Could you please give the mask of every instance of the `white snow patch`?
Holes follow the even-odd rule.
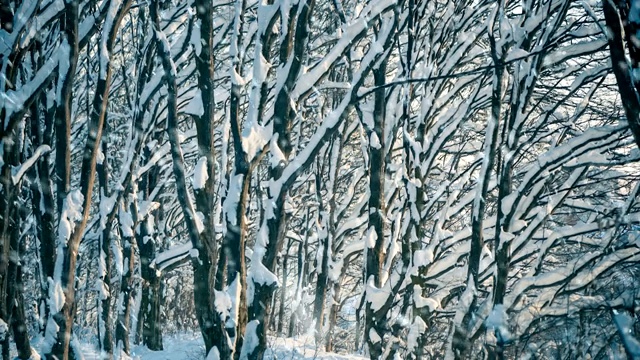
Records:
[[[371,249],[375,247],[375,244],[377,240],[377,233],[376,233],[374,228],[370,227],[367,234],[365,238],[366,248]]]
[[[12,180],[14,185],[17,185],[24,175],[36,162],[42,155],[47,153],[51,151],[51,148],[47,145],[41,145],[35,150],[33,155],[22,164],[12,169]]]
[[[209,179],[209,175],[207,169],[207,164],[208,164],[206,156],[201,156],[196,165],[194,170],[193,181],[193,186],[194,190],[199,190],[204,188],[207,180]]]
[[[214,346],[209,352],[209,353],[207,356],[206,360],[220,360],[220,354],[218,349]]]
[[[420,267],[429,265],[429,264],[433,262],[434,256],[432,249],[419,249],[421,250],[417,250],[414,254],[413,261],[414,266]]]
[[[530,53],[523,49],[512,49],[506,57],[505,62],[510,62],[516,60],[521,60],[526,59],[529,55],[530,57]]]
[[[191,35],[190,43],[194,48],[196,55],[199,56],[201,52],[202,48],[201,35],[201,24],[200,20],[196,20],[194,24],[194,28]]]
[[[493,309],[489,315],[485,320],[485,326],[489,329],[494,329],[497,335],[505,342],[510,336],[508,328],[508,317],[505,306],[502,304],[496,304]]]
[[[278,144],[278,134],[274,134],[271,140],[269,150],[270,148],[270,164],[272,168],[276,168],[281,164],[286,162],[286,158],[284,154],[280,148]]]
[[[258,346],[259,342],[257,332],[257,328],[259,324],[259,320],[253,320],[248,322],[245,329],[245,336],[241,351],[241,355],[240,359],[243,360],[248,359],[248,355]]]
[[[381,148],[381,144],[379,139],[376,133],[374,132],[372,132],[370,136],[370,146],[375,149],[379,149]]]
[[[383,286],[383,288],[379,288],[375,286],[373,276],[371,276],[367,282],[366,291],[366,300],[371,303],[371,307],[374,311],[378,311],[386,303],[387,299],[391,294],[391,292],[388,286]]]
[[[119,212],[119,220],[121,228],[122,234],[122,236],[127,237],[133,237],[134,235],[133,229],[134,225],[134,223],[133,219],[131,215],[128,211],[124,210],[121,208]]]
[[[199,211],[197,212],[196,212],[194,220],[196,227],[196,229],[198,233],[202,233],[204,230],[204,221],[205,217],[203,213]]]
[[[253,122],[249,122],[243,131],[242,136],[242,143],[243,147],[246,151],[249,159],[251,159],[262,150],[263,147],[267,144],[271,137],[271,131],[265,127],[259,124]]]
[[[68,241],[75,227],[75,222],[80,220],[82,218],[82,214],[84,197],[80,190],[74,190],[69,193],[63,201],[63,208],[61,212],[60,220],[58,230],[59,240],[65,243]]]
[[[427,307],[429,310],[429,312],[433,312],[439,308],[440,306],[439,302],[431,298],[426,298],[422,296],[422,288],[418,285],[414,285],[413,298],[416,308],[422,308]]]
[[[219,291],[214,289],[215,297],[214,305],[217,313],[220,315],[221,319],[225,319],[229,316],[231,307],[232,307],[232,302],[230,297],[228,293],[224,291]]]
[[[227,221],[232,225],[237,225],[237,207],[242,189],[242,185],[244,176],[240,174],[232,177],[229,181],[229,188],[227,192],[227,196],[224,202],[223,207],[224,213],[225,211]]]
[[[421,336],[425,333],[427,326],[425,322],[418,316],[416,316],[407,336],[407,349],[411,352],[415,351],[418,346],[418,341]]]
[[[369,332],[369,338],[371,342],[371,343],[375,344],[381,342],[382,340],[378,333],[377,333],[375,329],[371,328]]]
[[[197,89],[194,96],[183,110],[184,113],[200,117],[204,114],[204,110],[203,106],[202,95],[200,89]]]

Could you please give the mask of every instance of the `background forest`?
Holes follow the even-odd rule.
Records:
[[[364,354],[372,359],[577,359],[640,358],[640,238],[639,167],[640,90],[640,4],[632,0],[577,1],[569,0],[1,0],[0,5],[0,337],[3,358],[81,359],[80,341],[94,344],[103,359],[128,358],[134,342],[155,350],[163,350],[163,335],[196,331],[203,337],[207,359],[262,359],[269,356],[271,338],[309,335],[323,351]]]

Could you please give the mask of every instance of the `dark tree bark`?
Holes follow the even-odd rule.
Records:
[[[616,78],[623,106],[625,110],[628,124],[633,134],[636,143],[640,148],[640,78],[631,74],[640,70],[640,38],[638,38],[640,27],[640,14],[631,14],[631,3],[635,0],[602,0],[603,8],[608,32],[607,32],[613,72]]]
[[[382,61],[379,67],[373,70],[374,86],[378,88],[374,93],[373,129],[368,129],[370,138],[369,153],[369,174],[370,178],[369,187],[370,196],[369,201],[369,236],[375,238],[373,244],[369,243],[366,256],[365,277],[365,285],[371,282],[377,288],[382,288],[381,273],[386,249],[384,248],[386,207],[385,192],[386,162],[386,141],[384,132],[385,126],[386,98],[386,90],[382,87],[385,83],[386,73],[386,61]],[[373,341],[370,335],[374,330],[381,338],[386,328],[385,319],[380,317],[372,307],[370,302],[365,303],[365,317],[364,332],[371,359],[379,359],[383,350],[383,341]],[[372,139],[377,138],[377,142]]]
[[[69,65],[65,72],[58,75],[62,78],[60,94],[55,114],[55,142],[56,150],[55,163],[57,194],[57,210],[61,213],[64,200],[69,192],[70,188],[70,176],[71,172],[70,159],[71,113],[73,82],[75,76],[78,59],[78,33],[79,11],[77,2],[66,2],[64,18],[62,25],[65,43],[69,48]],[[48,314],[53,318],[59,329],[56,341],[52,349],[45,350],[45,357],[49,359],[55,357],[64,360],[69,358],[69,344],[71,333],[71,321],[66,320],[72,316],[67,314],[73,305],[73,299],[69,296],[69,303],[57,314]],[[70,266],[66,266],[66,274],[59,275],[66,277],[64,286],[68,283],[74,284],[74,280],[68,281]],[[56,252],[56,258],[60,258],[65,255]],[[73,279],[75,274],[75,268],[71,271]],[[67,265],[75,265],[75,253],[73,257],[74,263]]]
[[[48,291],[48,281],[54,277],[55,252],[56,254],[55,200],[50,172],[51,156],[49,152],[39,158],[36,165],[33,169],[34,177],[31,196],[33,212],[36,222],[36,231],[39,241],[38,251],[40,268],[40,312],[39,317],[41,320],[40,331],[43,336],[49,314]],[[32,143],[35,149],[42,144],[52,147],[54,122],[54,116],[55,106],[46,110],[46,94],[43,93],[38,101],[32,108],[31,135]],[[45,109],[43,116],[44,130],[39,129],[41,108]]]
[[[240,107],[240,84],[234,81],[231,86],[230,111],[230,125],[235,157],[234,162],[234,170],[229,180],[229,191],[240,191],[236,200],[234,194],[227,194],[225,201],[235,212],[235,217],[226,215],[226,231],[223,241],[223,252],[220,261],[224,258],[226,269],[226,283],[233,292],[229,294],[233,303],[238,304],[236,314],[231,314],[229,319],[225,320],[227,336],[231,339],[233,346],[228,353],[221,353],[221,358],[230,357],[239,358],[244,338],[244,333],[247,321],[247,306],[246,289],[247,285],[246,272],[245,251],[246,237],[247,233],[246,214],[251,182],[251,177],[255,163],[250,163],[248,156],[242,145]],[[235,53],[231,54],[233,70],[242,77],[242,70],[241,53],[244,25],[244,10],[246,6],[246,1],[242,0],[235,13],[234,24],[239,30],[233,33],[235,45]]]
[[[322,185],[320,169],[318,169],[318,174],[316,174],[316,192],[317,200],[320,205],[318,210],[320,218],[317,225],[323,228],[318,229],[320,236],[318,240],[322,250],[322,254],[320,259],[320,263],[316,264],[317,280],[317,285],[315,294],[313,315],[316,322],[316,344],[320,344],[323,338],[324,310],[329,283],[328,268],[331,247],[331,243],[329,238],[330,234],[330,229],[328,229],[328,219],[321,218],[332,215],[327,213],[323,204],[321,191]]]
[[[139,251],[140,260],[141,276],[143,281],[140,314],[138,318],[139,326],[141,326],[143,344],[147,346],[150,350],[156,351],[163,350],[162,335],[160,324],[161,301],[160,303],[161,278],[159,273],[153,265],[152,267],[152,262],[156,255],[156,242],[153,224],[146,225],[150,214],[145,214],[146,216],[141,225],[139,233],[135,234]],[[142,177],[140,184],[140,193],[145,201],[149,201],[149,197],[151,190],[160,185],[157,184],[158,168],[154,166],[149,172]],[[147,159],[151,157],[151,153],[149,149],[145,147],[144,156]],[[162,205],[159,210],[162,211]]]
[[[279,303],[278,318],[277,333],[283,335],[284,335],[285,311],[285,303],[287,295],[287,289],[289,266],[288,267],[289,259],[289,254],[293,244],[293,240],[290,239],[287,244],[285,253],[283,254],[282,267],[281,265],[282,275],[282,285],[280,291],[280,298]]]
[[[131,300],[133,289],[133,282],[134,278],[133,274],[135,267],[135,252],[134,233],[137,223],[137,206],[135,201],[127,201],[128,209],[122,209],[121,217],[122,235],[123,263],[123,272],[120,281],[120,293],[119,298],[123,300],[118,305],[118,312],[115,335],[116,339],[116,346],[119,351],[122,351],[128,355],[130,354],[130,349],[129,332],[131,320]],[[123,216],[132,218],[132,223],[126,223],[129,221],[123,219]],[[132,228],[124,228],[130,226]]]
[[[3,143],[4,150],[2,158],[4,162],[1,172],[2,195],[0,199],[0,214],[2,214],[2,230],[0,240],[0,295],[0,318],[7,326],[11,328],[18,352],[19,358],[24,359],[31,356],[31,349],[25,323],[22,290],[22,265],[20,253],[21,225],[26,215],[26,208],[18,206],[20,194],[20,181],[16,185],[12,177],[11,167],[20,165],[20,156],[23,144],[17,140],[23,136],[16,134],[25,130],[18,126],[15,133],[12,137],[16,140],[12,143]],[[10,335],[8,329],[6,333],[2,334],[2,353],[3,359],[9,359],[9,341]]]
[[[12,231],[11,247],[15,257],[11,261],[15,270],[15,282],[10,286],[13,288],[12,293],[8,298],[13,298],[13,303],[8,305],[13,307],[11,310],[12,317],[11,324],[13,336],[19,359],[28,360],[32,355],[32,351],[28,332],[26,315],[24,305],[24,297],[23,268],[24,266],[23,255],[26,251],[25,240],[25,236],[22,236],[22,231],[21,224],[24,224],[29,215],[29,208],[26,206],[16,206],[16,219]],[[23,196],[27,196],[27,191],[21,191]],[[15,199],[18,201],[16,205],[21,203],[20,199]],[[23,158],[22,161],[27,160]]]
[[[308,38],[308,24],[315,5],[315,0],[310,0],[292,6],[289,10],[289,22],[280,47],[280,60],[282,64],[289,62],[289,71],[283,85],[276,95],[273,120],[273,131],[278,140],[270,146],[278,146],[286,162],[292,152],[291,129],[296,109],[292,108],[290,93],[301,69]],[[284,188],[275,194],[267,194],[273,211],[273,216],[266,220],[268,238],[264,255],[261,260],[266,269],[273,273],[276,267],[276,259],[282,248],[285,236],[288,216],[284,209],[285,202],[288,190]],[[254,295],[253,302],[248,306],[249,321],[257,321],[256,332],[259,344],[246,356],[250,359],[262,359],[266,348],[266,338],[271,319],[271,308],[277,283],[254,284]],[[285,164],[281,162],[275,166],[272,161],[269,171],[269,178],[277,181],[281,178]]]
[[[110,359],[113,357],[113,335],[111,311],[112,295],[113,295],[111,286],[112,270],[111,265],[112,261],[111,246],[111,234],[113,226],[109,218],[100,220],[105,222],[104,227],[98,239],[99,245],[99,268],[100,270],[99,277],[103,287],[99,291],[100,296],[98,300],[100,302],[98,318],[98,334],[99,348],[105,358]],[[107,138],[108,140],[108,126],[105,120],[104,131],[105,136],[101,145],[102,149],[103,159],[101,163],[97,164],[97,170],[101,201],[110,196],[108,184],[109,175]]]

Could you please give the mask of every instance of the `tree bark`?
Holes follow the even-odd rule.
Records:
[[[112,274],[111,234],[113,226],[111,219],[106,218],[100,220],[105,222],[104,227],[98,239],[99,245],[99,278],[103,289],[99,289],[99,295],[98,334],[99,347],[101,351],[101,357],[108,359],[113,358],[113,336],[111,312],[112,294],[111,282]],[[103,201],[111,195],[109,191],[108,182],[109,177],[107,137],[106,135],[101,144],[103,157],[102,162],[97,167],[101,201]],[[105,120],[104,127],[104,133],[108,136],[108,127]]]
[[[79,246],[89,217],[96,173],[97,155],[101,141],[103,126],[106,116],[112,72],[109,59],[113,51],[117,32],[121,21],[131,4],[131,0],[125,0],[118,8],[110,28],[104,27],[102,37],[106,44],[106,53],[100,55],[107,61],[101,62],[100,74],[97,84],[89,122],[87,139],[83,153],[80,181],[82,199],[78,198],[74,200],[82,203],[82,213],[68,239],[59,239],[61,242],[55,265],[60,264],[61,272],[55,275],[54,283],[58,284],[64,291],[64,305],[52,316],[55,323],[50,326],[58,328],[53,347],[45,351],[45,357],[50,358],[56,357],[61,360],[67,360],[69,356],[69,344],[75,316],[75,271]],[[67,41],[71,44],[70,61],[73,65],[65,78],[65,99],[59,107],[64,109],[56,130],[60,129],[59,140],[56,144],[62,146],[56,148],[56,166],[60,166],[63,176],[68,176],[70,167],[70,149],[69,145],[70,137],[71,90],[78,54],[78,2],[71,1],[66,3],[69,25],[64,29],[67,33]],[[68,199],[67,192],[61,194],[59,190],[68,191],[68,181],[59,179],[58,210],[63,212],[62,201]],[[76,219],[68,219],[75,223]]]
[[[503,91],[504,61],[505,48],[498,52],[495,36],[492,31],[493,25],[491,25],[489,35],[489,40],[491,48],[491,54],[494,66],[492,86],[491,109],[485,132],[485,142],[483,146],[484,154],[482,165],[479,176],[479,190],[476,194],[473,204],[471,224],[471,239],[467,275],[467,288],[465,292],[471,293],[471,300],[469,306],[459,311],[462,316],[461,323],[455,325],[452,344],[452,350],[456,360],[466,357],[471,347],[470,325],[477,305],[477,292],[480,285],[479,274],[481,256],[484,240],[483,228],[489,183],[495,162],[498,139],[499,120],[501,115],[501,107]],[[490,20],[495,24],[496,18]],[[496,6],[502,6],[502,2]]]
[[[196,314],[205,345],[205,349],[208,354],[214,346],[226,346],[226,335],[220,318],[213,308],[215,301],[215,294],[213,290],[215,286],[215,272],[210,270],[215,269],[217,251],[213,235],[213,220],[215,215],[212,208],[207,211],[208,206],[212,206],[213,172],[209,172],[209,178],[203,192],[196,195],[198,206],[204,206],[202,214],[206,213],[205,222],[200,219],[191,201],[186,184],[186,177],[184,167],[184,161],[178,131],[177,90],[176,77],[168,43],[156,34],[156,42],[159,48],[165,76],[165,82],[168,89],[167,103],[167,131],[170,144],[173,163],[173,172],[176,179],[176,186],[179,200],[193,248],[192,264],[194,271],[194,299]],[[203,141],[200,151],[210,143],[207,137],[211,137],[211,154],[206,154],[205,159],[212,158],[213,145],[212,132],[205,134],[198,129],[199,136],[204,137],[198,139],[199,145]],[[160,20],[156,3],[150,3],[150,10],[156,31],[160,31]],[[214,163],[207,160],[207,170],[212,169]],[[203,124],[205,128],[212,129],[211,124]],[[205,13],[198,16],[206,17],[207,10],[205,5]],[[203,103],[208,101],[203,92]],[[198,13],[204,11],[199,8]],[[212,86],[208,90],[213,91]]]
[[[126,355],[130,355],[130,345],[129,336],[131,313],[131,298],[133,290],[133,272],[135,268],[135,252],[134,233],[137,223],[137,207],[134,199],[133,201],[127,201],[128,205],[128,209],[121,209],[120,222],[122,229],[123,270],[120,281],[120,293],[117,308],[118,313],[115,332],[118,357],[123,351]],[[130,223],[122,217],[130,217],[134,220]]]
[[[369,200],[369,236],[375,239],[374,243],[369,242],[366,254],[365,281],[365,286],[370,283],[377,288],[382,288],[381,272],[385,256],[385,225],[386,205],[385,198],[386,156],[385,152],[386,142],[384,131],[385,127],[386,102],[385,98],[386,92],[384,88],[380,88],[374,92],[373,129],[370,129],[369,164],[370,177],[369,188],[370,195]],[[379,359],[383,350],[383,341],[379,339],[372,339],[371,335],[374,331],[380,339],[382,337],[386,326],[384,318],[380,318],[372,307],[371,302],[365,301],[365,314],[364,335],[371,359]],[[386,72],[386,62],[382,62],[379,68],[373,70],[374,86],[379,88],[385,84]],[[377,143],[373,137],[378,138]]]
[[[147,346],[150,350],[156,351],[163,350],[162,335],[162,331],[160,325],[160,319],[161,305],[160,301],[161,279],[159,272],[152,266],[152,262],[156,255],[155,224],[150,223],[150,214],[145,214],[146,217],[141,224],[139,233],[136,236],[140,259],[141,276],[143,281],[142,290],[142,296],[140,314],[138,320],[141,326],[143,344]],[[158,169],[155,167],[142,177],[140,185],[140,191],[145,201],[150,201],[149,197],[150,191],[158,185],[156,180]],[[147,159],[151,157],[151,152],[146,147],[144,155]]]
[[[640,26],[638,14],[631,14],[631,4],[634,0],[602,0],[603,10],[608,31],[608,40],[612,66],[617,82],[622,104],[625,110],[628,124],[633,134],[636,143],[640,148],[640,79],[636,76],[632,78],[632,72],[640,69],[640,44],[638,34]],[[629,62],[625,48],[629,51]]]

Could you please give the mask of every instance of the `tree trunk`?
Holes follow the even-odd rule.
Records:
[[[334,331],[337,321],[337,316],[340,310],[341,306],[339,301],[341,294],[341,285],[339,281],[336,281],[333,285],[333,298],[332,304],[330,307],[330,311],[328,320],[328,324],[326,340],[325,345],[325,351],[329,352],[333,352],[333,339]]]
[[[241,134],[240,103],[240,96],[241,86],[234,80],[231,85],[230,112],[230,125],[235,157],[233,174],[230,178],[225,207],[235,210],[235,217],[225,213],[226,231],[223,242],[223,255],[227,273],[227,284],[232,304],[230,318],[225,321],[226,332],[232,343],[231,353],[220,353],[222,357],[233,355],[233,359],[239,359],[244,337],[245,328],[247,323],[247,288],[245,252],[246,240],[246,207],[249,201],[249,190],[251,183],[251,177],[254,164],[249,164],[248,154],[244,151]],[[230,54],[234,71],[242,77],[242,65],[240,49],[242,45],[246,0],[237,2],[234,14],[234,28],[238,29],[232,33],[232,41],[234,45]],[[233,192],[239,192],[238,198]]]
[[[162,335],[160,324],[160,315],[161,309],[160,298],[161,278],[159,272],[152,266],[152,262],[156,255],[156,239],[155,224],[151,221],[152,217],[151,214],[144,214],[145,218],[142,221],[139,232],[135,235],[139,251],[142,282],[142,295],[140,315],[138,319],[142,332],[142,341],[150,350],[157,351],[163,350]],[[149,196],[151,190],[156,186],[157,167],[154,167],[150,172],[144,175],[141,179],[139,192],[145,201],[150,201]],[[149,149],[145,148],[145,158],[150,158],[151,156]]]
[[[471,346],[470,324],[477,306],[477,291],[480,284],[479,279],[479,273],[481,254],[484,243],[483,224],[489,183],[495,160],[498,140],[498,132],[503,90],[502,80],[504,71],[503,57],[505,53],[504,49],[498,52],[494,34],[490,32],[489,37],[491,48],[491,53],[494,64],[494,71],[492,85],[491,111],[485,133],[484,153],[482,167],[478,176],[479,188],[473,203],[473,209],[471,223],[471,241],[469,255],[467,277],[467,288],[465,292],[470,294],[471,300],[468,306],[459,310],[462,320],[460,324],[454,324],[454,331],[452,345],[453,355],[458,359],[465,358]],[[493,23],[497,23],[496,19],[490,19]]]
[[[99,280],[101,284],[101,289],[99,289],[98,326],[98,334],[99,348],[101,351],[101,357],[105,359],[111,359],[113,356],[113,334],[111,313],[112,291],[111,284],[112,272],[111,265],[112,261],[111,246],[112,219],[106,218],[101,219],[103,229],[98,240],[99,244]],[[100,191],[101,201],[105,201],[110,195],[108,185],[109,174],[108,165],[108,151],[107,142],[108,136],[105,136],[101,146],[102,147],[103,159],[101,163],[97,164],[97,169]],[[104,128],[105,134],[108,134],[108,127],[105,121]]]
[[[130,355],[130,344],[129,337],[130,333],[131,305],[131,299],[133,288],[133,274],[135,263],[135,246],[133,236],[137,222],[134,217],[137,212],[137,208],[134,201],[129,207],[129,210],[121,210],[120,218],[120,222],[122,229],[123,270],[120,282],[120,293],[117,306],[118,312],[116,327],[116,341],[117,355],[120,357],[123,351],[126,355]]]
[[[317,282],[314,304],[314,317],[316,324],[315,334],[316,344],[318,346],[322,343],[323,333],[324,312],[327,290],[330,285],[328,273],[329,267],[328,268],[331,247],[330,234],[330,229],[328,229],[328,219],[325,218],[331,215],[331,210],[328,211],[330,215],[327,215],[323,203],[321,191],[322,187],[321,180],[321,175],[319,172],[316,176],[316,192],[317,200],[320,205],[318,210],[319,214],[318,229],[319,236],[318,240],[319,244],[318,252],[322,248],[322,253],[319,264],[316,264]]]
[[[290,93],[294,86],[295,81],[302,68],[302,62],[307,45],[309,20],[314,8],[315,0],[308,0],[294,5],[290,4],[290,8],[281,10],[289,13],[288,23],[282,27],[286,29],[280,48],[280,58],[281,66],[288,66],[288,73],[277,92],[274,106],[272,147],[277,147],[283,158],[275,158],[273,148],[270,157],[269,181],[276,182],[282,177],[284,168],[292,152],[291,129],[293,121],[296,115],[292,103]],[[271,214],[262,224],[255,251],[263,251],[262,256],[256,256],[253,261],[260,261],[267,271],[273,275],[276,264],[276,258],[281,251],[285,236],[288,217],[284,207],[289,187],[288,183],[273,194],[269,188],[268,199],[263,206],[265,214]],[[257,337],[257,346],[247,351],[246,356],[250,359],[262,359],[266,350],[267,330],[270,324],[271,306],[277,284],[277,281],[259,282],[254,282],[254,290],[253,301],[249,306],[249,321],[254,323],[251,336]],[[269,51],[267,46],[264,50]]]
[[[204,156],[206,161],[204,170],[208,171],[208,178],[202,192],[196,192],[196,200],[201,213],[206,217],[204,222],[197,213],[188,192],[184,167],[184,161],[178,131],[177,90],[176,77],[170,51],[170,47],[165,38],[156,35],[156,42],[160,51],[168,91],[167,102],[167,129],[173,163],[173,172],[175,177],[179,203],[183,211],[186,224],[193,249],[192,264],[194,271],[194,302],[196,314],[205,345],[205,349],[208,354],[214,346],[221,348],[227,345],[226,332],[220,318],[213,308],[215,301],[215,275],[214,271],[217,258],[217,249],[213,235],[214,223],[214,213],[212,205],[213,179],[213,172],[209,172],[215,164],[207,159],[213,158],[213,135],[211,130],[204,134],[199,127],[199,145],[203,142],[208,144],[207,135],[211,141],[211,153]],[[150,8],[154,25],[160,30],[160,20],[156,3],[151,3]],[[211,3],[197,4],[198,14],[204,10],[205,23],[210,25],[206,13],[211,10]],[[213,107],[212,103],[202,93],[203,103],[207,103]],[[209,124],[204,126],[212,130]],[[213,86],[208,89],[213,93]],[[200,5],[205,5],[203,10]]]
[[[634,137],[636,143],[640,148],[640,100],[638,94],[640,94],[640,80],[634,75],[640,67],[640,44],[638,40],[638,30],[640,26],[636,14],[631,14],[630,4],[635,0],[604,0],[602,3],[606,24],[609,31],[608,39],[611,58],[612,70],[616,78],[623,106],[625,110],[627,121]],[[629,52],[627,56],[626,48]]]
[[[283,335],[284,333],[283,328],[284,330],[285,317],[285,304],[287,292],[288,274],[289,269],[288,268],[289,253],[294,242],[290,239],[287,244],[286,250],[283,255],[282,272],[282,285],[280,291],[280,297],[278,317],[278,321],[277,334]]]
[[[36,234],[39,241],[38,252],[40,285],[39,312],[39,331],[44,335],[46,320],[49,316],[48,291],[48,279],[53,279],[56,247],[55,226],[55,202],[50,175],[50,153],[46,153],[39,158],[36,165],[30,170],[32,179],[31,194],[33,214],[35,219]],[[35,149],[43,144],[53,148],[54,106],[47,107],[46,91],[43,91],[38,100],[31,107],[31,130],[30,136],[32,145]],[[38,43],[39,62],[43,62]],[[44,129],[40,129],[40,121],[42,117],[44,124]]]
[[[26,251],[24,239],[22,235],[21,226],[27,219],[29,214],[29,210],[27,206],[16,207],[14,220],[16,218],[12,231],[11,248],[15,255],[12,261],[15,271],[15,282],[11,285],[13,288],[12,292],[13,304],[9,305],[14,307],[11,311],[12,315],[12,319],[11,323],[14,340],[18,354],[18,358],[26,360],[30,358],[32,354],[24,306],[24,286],[22,274],[22,270],[24,265],[22,258]]]
[[[375,240],[369,241],[366,256],[365,279],[365,287],[371,285],[377,288],[382,288],[381,272],[385,256],[385,217],[386,213],[385,192],[385,184],[386,170],[385,153],[386,141],[384,132],[385,126],[385,97],[386,93],[384,87],[374,91],[374,108],[373,113],[374,125],[369,137],[377,137],[378,141],[371,140],[369,148],[370,168],[370,180],[369,189],[370,193],[369,204],[369,237]],[[384,318],[379,318],[368,300],[365,305],[365,312],[364,335],[371,359],[379,359],[383,350],[383,344],[382,337],[386,326]],[[373,70],[374,86],[379,87],[385,85],[386,69],[385,62],[382,62],[379,68]]]

